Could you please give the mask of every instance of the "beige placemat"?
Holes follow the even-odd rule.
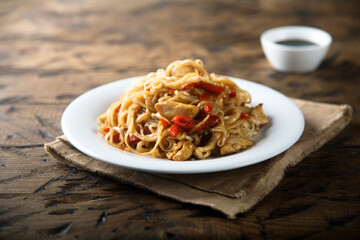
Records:
[[[267,161],[250,166],[233,170],[214,173],[184,175],[160,174],[141,172],[116,166],[99,161],[85,155],[73,147],[63,135],[53,142],[45,144],[46,151],[61,162],[96,173],[110,177],[121,182],[131,184],[151,191],[163,196],[169,197],[184,202],[207,206],[222,212],[230,218],[235,218],[236,214],[247,211],[265,197],[281,180],[287,167],[295,165],[312,152],[318,149],[337,134],[350,122],[352,115],[352,108],[348,105],[337,105],[311,102],[297,99],[293,99],[305,116],[305,130],[298,142],[285,152]]]

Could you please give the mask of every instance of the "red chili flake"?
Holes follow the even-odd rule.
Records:
[[[205,101],[210,99],[210,93],[208,92],[204,92],[204,93],[200,95],[200,100]]]
[[[136,137],[136,136],[131,133],[129,133],[128,138],[130,143],[134,143],[139,141],[140,139]]]
[[[147,135],[151,134],[151,132],[147,124],[145,124],[143,130],[144,134]]]
[[[246,113],[242,112],[240,118],[243,119],[250,119],[250,115]]]
[[[211,114],[212,110],[212,106],[208,104],[207,103],[204,107],[204,110],[207,115]]]
[[[174,89],[170,89],[169,88],[168,93],[172,95],[173,93],[174,95],[175,90]]]
[[[99,128],[99,129],[100,132],[104,132],[108,133],[110,130],[110,126],[106,124],[102,124]]]
[[[120,135],[117,131],[114,135],[113,133],[113,142],[115,143],[119,143],[120,141]]]
[[[229,93],[229,97],[232,98],[236,97],[236,90],[230,90]]]
[[[200,139],[199,147],[200,146],[205,146],[208,141],[209,141],[211,137],[211,133],[207,132],[200,132],[198,135]]]

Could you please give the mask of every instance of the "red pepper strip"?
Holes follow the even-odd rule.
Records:
[[[129,133],[128,138],[130,143],[134,143],[139,141],[140,139],[136,137],[136,136],[131,133]]]
[[[181,115],[176,115],[171,121],[178,127],[186,131],[191,131],[200,121],[195,120]],[[202,125],[201,126],[197,128],[195,132],[199,132],[203,130],[209,128],[207,127],[212,127],[218,124],[220,120],[220,117],[216,115],[210,115],[209,119]]]
[[[168,127],[171,125],[167,122],[169,121],[164,120],[166,119],[160,118],[160,120],[164,126],[164,127]]]
[[[191,130],[197,125],[198,121],[181,115],[177,115],[170,121],[172,122],[179,127],[185,130],[185,131],[189,131]]]
[[[200,100],[205,101],[210,99],[210,93],[208,92],[204,92],[204,93],[200,95]]]
[[[186,89],[184,90],[189,90],[193,87],[196,87],[197,83],[192,83],[190,84],[189,84],[184,87]]]
[[[232,98],[236,97],[236,90],[230,90],[229,93],[229,97]]]
[[[226,87],[224,87],[201,81],[197,83],[196,82],[196,87],[202,88],[211,93],[218,94],[219,94],[226,89],[224,88]]]
[[[169,133],[172,137],[176,137],[178,133],[182,132],[181,131],[181,127],[180,129],[177,125],[173,124],[169,129],[168,131]]]
[[[216,126],[220,121],[220,117],[216,115],[210,115],[209,119],[202,125],[194,131],[197,133],[202,131],[203,130],[207,129],[207,128]]]
[[[207,115],[211,114],[212,109],[211,105],[207,104],[204,106],[204,110]]]
[[[250,115],[249,115],[246,113],[242,112],[240,116],[241,119],[250,119]]]
[[[169,89],[168,92],[170,94],[174,94],[175,90],[173,89]]]
[[[207,121],[206,121],[205,125],[207,125],[207,127],[213,127],[217,125],[220,121],[220,117],[216,115],[211,115]]]
[[[211,93],[218,94],[225,90],[225,87],[218,85],[213,84],[201,81],[200,82],[192,83],[185,86],[185,89],[188,90],[192,88],[192,87],[201,88]]]

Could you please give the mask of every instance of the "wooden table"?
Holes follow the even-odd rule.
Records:
[[[0,8],[0,239],[42,239],[62,237],[67,239],[194,239],[199,238],[236,239],[360,239],[360,47],[360,2],[356,0],[340,1],[283,1],[279,0],[261,1],[167,1],[163,0],[129,1],[41,1],[0,1]],[[68,104],[79,95],[95,87],[118,79],[145,74],[164,67],[174,59],[201,58],[209,71],[251,80],[267,85],[291,97],[337,104],[350,104],[354,109],[354,116],[350,125],[336,137],[319,150],[307,157],[298,165],[289,169],[280,185],[252,210],[231,220],[210,209],[177,202],[146,191],[63,165],[44,152],[43,144],[62,134],[60,122],[61,115]],[[285,74],[274,71],[265,58],[258,38],[264,30],[281,25],[310,25],[326,30],[333,36],[333,43],[327,57],[318,70],[307,74]]]

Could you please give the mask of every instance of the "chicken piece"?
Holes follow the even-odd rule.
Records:
[[[226,140],[224,146],[223,145],[220,149],[220,154],[223,155],[229,154],[233,153],[238,152],[241,150],[243,150],[247,149],[255,144],[255,142],[251,140],[246,139],[234,136],[232,136],[227,139]]]
[[[178,115],[181,115],[189,118],[193,118],[199,113],[200,109],[194,105],[186,104],[181,103],[173,101],[166,101],[155,104],[155,108],[160,114],[160,115],[169,120]]]
[[[268,117],[264,114],[262,107],[262,104],[260,104],[253,108],[250,114],[251,117],[255,124],[262,125],[264,125],[268,123],[269,121]]]
[[[176,161],[182,161],[186,160],[191,157],[191,156],[196,148],[196,146],[190,142],[186,141],[181,141],[177,143],[176,143],[173,151],[166,153],[167,158]]]
[[[180,78],[184,76],[188,73],[194,72],[194,68],[190,66],[188,66],[184,64],[177,63],[171,71],[171,75],[174,76],[178,78]]]

